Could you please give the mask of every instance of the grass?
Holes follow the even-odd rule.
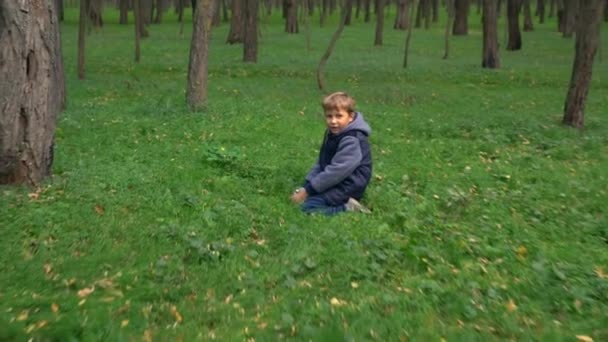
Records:
[[[323,130],[315,69],[335,26],[336,17],[323,29],[313,24],[309,51],[303,34],[286,35],[279,14],[262,18],[258,64],[242,64],[242,47],[223,44],[228,30],[226,23],[214,30],[210,56],[209,102],[205,112],[188,112],[184,94],[188,61],[190,24],[182,38],[172,12],[164,24],[150,26],[151,37],[143,41],[141,64],[133,63],[132,26],[117,26],[117,12],[108,9],[104,28],[87,36],[87,79],[79,81],[76,75],[77,9],[68,9],[62,32],[68,103],[57,124],[54,176],[38,189],[3,186],[0,193],[1,238],[0,243],[0,340],[283,340],[574,340],[578,334],[601,340],[608,340],[608,224],[606,216],[608,181],[607,61],[597,61],[586,109],[586,129],[578,131],[560,125],[573,54],[573,42],[557,35],[553,20],[523,34],[523,51],[501,52],[502,70],[480,69],[480,19],[473,14],[469,37],[452,37],[451,58],[442,61],[443,24],[414,32],[408,70],[401,69],[405,33],[385,27],[385,45],[373,48],[373,25],[357,21],[345,30],[327,66],[328,86],[352,92],[373,128],[374,178],[363,201],[374,210],[371,216],[348,214],[333,217],[305,216],[287,200],[315,159]]]

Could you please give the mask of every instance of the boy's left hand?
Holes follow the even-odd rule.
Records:
[[[302,187],[302,188],[295,189],[297,190],[291,195],[291,201],[297,204],[304,202],[307,199],[308,195],[306,189]]]

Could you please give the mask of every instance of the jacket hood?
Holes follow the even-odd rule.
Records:
[[[365,120],[363,116],[360,112],[355,112],[355,119],[341,132],[337,135],[341,135],[345,133],[350,131],[357,130],[362,132],[366,135],[369,136],[371,133],[371,128],[367,122]]]

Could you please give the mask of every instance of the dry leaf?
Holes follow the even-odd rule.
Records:
[[[143,342],[151,342],[153,341],[152,334],[150,331],[151,330],[146,329],[144,332],[142,339]]]
[[[96,213],[100,215],[103,215],[105,211],[104,207],[98,204],[96,204],[94,210],[95,208]]]
[[[576,335],[576,339],[579,341],[584,342],[593,342],[593,339],[591,337],[584,335]]]
[[[518,247],[516,251],[518,255],[519,256],[523,258],[526,257],[526,256],[528,252],[527,248],[524,246],[522,245]]]
[[[512,299],[509,299],[508,303],[506,304],[506,308],[508,312],[512,312],[516,310],[517,310],[517,306]]]
[[[27,310],[23,310],[18,316],[16,320],[19,321],[23,321],[27,319],[29,315],[29,312]]]
[[[352,283],[351,281],[351,287],[355,289],[356,289],[360,286],[359,285],[358,283],[353,281]]]
[[[52,273],[53,269],[51,264],[47,263],[43,265],[43,267],[45,274],[50,275]]]
[[[123,320],[121,322],[121,328],[122,328],[126,327],[129,323],[129,320],[127,319]]]
[[[596,267],[594,270],[594,271],[599,278],[604,279],[608,278],[608,274],[606,274],[603,268],[604,267]]]
[[[181,323],[183,319],[182,315],[179,313],[175,305],[172,305],[170,308],[171,314],[174,316],[177,323]]]
[[[95,287],[93,286],[89,288],[85,288],[78,291],[78,295],[80,298],[84,298],[86,297],[95,291]]]
[[[343,300],[341,300],[335,297],[332,297],[330,300],[330,304],[333,306],[343,306],[347,304],[347,302]]]
[[[51,309],[53,313],[57,313],[59,311],[59,307],[58,304],[54,303],[52,303],[51,308]]]

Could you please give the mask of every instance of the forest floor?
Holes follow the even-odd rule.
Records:
[[[214,29],[210,55],[209,100],[206,110],[192,114],[184,104],[191,26],[189,14],[182,37],[173,11],[166,15],[164,24],[149,26],[150,37],[143,41],[141,63],[134,63],[133,27],[117,25],[117,11],[107,8],[104,27],[86,36],[86,80],[76,79],[77,9],[68,9],[62,31],[67,88],[67,109],[60,115],[56,136],[54,176],[39,188],[0,187],[2,234],[0,241],[0,340],[249,340],[505,340],[608,340],[608,95],[608,29],[604,23],[602,57],[597,60],[586,109],[586,128],[578,131],[560,124],[574,53],[574,40],[560,37],[553,17],[532,32],[523,32],[523,51],[500,50],[502,69],[482,70],[480,21],[473,8],[469,36],[451,38],[450,57],[443,61],[443,20],[428,30],[413,30],[408,69],[402,69],[405,32],[392,30],[393,13],[387,18],[383,47],[373,47],[374,24],[357,19],[345,30],[325,70],[329,89],[351,92],[372,128],[374,175],[363,202],[373,210],[372,215],[306,216],[287,200],[315,160],[324,129],[315,68],[336,26],[335,16],[321,29],[316,16],[312,19],[308,45],[304,25],[299,34],[286,35],[278,10],[270,17],[262,16],[258,64],[242,64],[242,46],[225,44],[227,22]],[[504,48],[504,15],[498,28]]]

